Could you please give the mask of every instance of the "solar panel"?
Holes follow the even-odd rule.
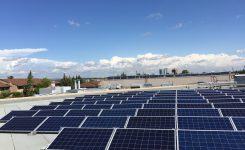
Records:
[[[71,110],[65,115],[68,116],[97,116],[100,112],[102,110]]]
[[[30,132],[34,130],[38,125],[44,121],[45,117],[14,117],[5,124],[0,128],[0,132],[12,132],[10,133],[19,132]]]
[[[130,117],[127,127],[128,128],[143,128],[160,129],[174,129],[175,127],[175,118],[173,117]]]
[[[149,103],[175,103],[175,100],[149,100]]]
[[[66,114],[68,110],[41,110],[36,114],[33,116],[64,116],[65,114],[65,112]]]
[[[152,130],[134,129],[117,129],[117,130],[112,141],[110,145],[109,150],[122,150],[126,149],[137,150],[141,149],[142,150],[147,150],[151,149],[158,150],[156,149],[163,150],[174,150],[175,148],[174,131],[172,130]]]
[[[175,110],[173,109],[139,109],[137,113],[137,116],[174,116],[175,114]]]
[[[63,109],[82,109],[84,105],[61,105],[57,107],[56,110]]]
[[[12,117],[17,116],[33,116],[37,111],[28,110],[24,111],[26,110],[23,110],[19,111],[12,111],[6,115],[0,120],[2,121],[6,121],[11,119]]]
[[[220,115],[217,109],[178,109],[177,112],[178,112],[178,116],[220,116]]]
[[[36,131],[42,132],[47,131],[58,131],[63,127],[77,127],[81,124],[84,119],[84,117],[49,117]]]
[[[119,105],[115,105],[114,104],[113,109],[119,109],[132,108],[141,108],[142,106],[142,104],[117,104]]]
[[[208,101],[211,103],[231,103],[238,102],[239,104],[240,100],[238,99],[213,99]]]
[[[221,118],[215,117],[217,118],[205,117],[178,117],[178,125],[179,129],[187,129],[204,130],[233,130],[233,128],[228,118]]]
[[[69,101],[65,101],[61,102],[52,102],[48,105],[69,105],[73,102]]]
[[[245,148],[245,132],[224,131],[179,131],[179,149],[182,150],[230,150],[244,150]]]
[[[198,99],[200,100],[178,100],[178,103],[207,103],[207,101],[202,99],[203,100]]]
[[[138,104],[136,103],[140,104],[145,103],[148,101],[146,100],[129,100],[127,101],[122,101],[122,104]]]
[[[238,130],[245,130],[245,118],[232,118],[233,121],[235,125]]]
[[[56,108],[58,106],[54,105],[45,105],[47,106],[44,105],[42,106],[34,106],[29,110],[52,110]]]
[[[89,101],[85,102],[79,101],[75,101],[70,105],[76,105],[89,104],[94,104],[96,102],[94,101]]]
[[[88,127],[105,128],[115,128],[115,127],[119,128],[123,128],[126,122],[127,118],[128,117],[88,117],[84,123],[83,123],[82,127]]]
[[[119,101],[107,100],[109,101],[97,101],[96,105],[99,104],[119,104],[121,102]]]
[[[134,116],[136,109],[117,109],[119,110],[115,109],[111,109],[113,110],[103,110],[101,114],[99,115],[102,116]]]
[[[144,108],[175,108],[175,104],[144,104]]]
[[[178,104],[177,107],[180,108],[212,108],[212,105],[210,104]]]
[[[112,105],[87,105],[82,109],[110,109]]]
[[[82,128],[84,129],[78,128],[64,128],[54,141],[49,145],[48,149],[61,149],[84,150],[104,150],[106,147],[112,133],[113,129],[90,129]]]
[[[217,108],[245,108],[245,103],[224,103],[220,104],[214,104],[214,107]]]
[[[245,109],[221,109],[221,111],[224,117],[225,116],[236,116],[245,117]]]

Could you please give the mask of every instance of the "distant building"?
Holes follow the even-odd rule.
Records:
[[[27,79],[0,79],[0,91],[5,90],[10,90],[11,92],[14,91],[22,91],[25,85],[27,85]],[[33,80],[33,84],[34,88],[37,84],[41,83],[42,79],[34,78]]]
[[[159,69],[159,75],[167,75],[168,71],[168,68],[163,68],[165,69]]]
[[[88,82],[82,83],[80,84],[80,88],[98,88],[100,85],[100,81],[90,81]]]

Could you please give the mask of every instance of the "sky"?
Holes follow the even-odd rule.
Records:
[[[35,77],[47,77],[54,78],[61,77],[64,73],[72,75],[78,74],[85,77],[103,77],[120,74],[124,72],[127,74],[135,74],[135,72],[143,72],[151,74],[158,74],[159,68],[176,68],[179,70],[187,69],[194,73],[217,71],[227,71],[243,69],[245,64],[245,0],[187,0],[183,1],[179,0],[43,0],[39,1],[27,0],[1,0],[0,5],[0,77],[6,77],[10,75],[17,77],[25,77],[31,69]]]

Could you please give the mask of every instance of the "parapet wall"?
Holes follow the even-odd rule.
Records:
[[[214,78],[212,76],[208,75],[201,75],[199,76],[192,76],[174,77],[167,77],[153,78],[149,78],[147,79],[147,83],[151,84],[154,86],[160,86],[165,83],[171,83],[174,85],[181,85],[194,84],[198,82],[212,82]],[[146,79],[142,78],[140,79],[123,79],[107,80],[101,81],[100,84],[102,86],[106,86],[112,84],[120,84],[124,87],[128,87],[131,85],[135,85],[135,84],[139,85],[139,84],[141,85],[145,83]],[[215,75],[215,80],[218,81],[222,82],[233,81],[233,80],[229,74],[224,74],[226,75]]]

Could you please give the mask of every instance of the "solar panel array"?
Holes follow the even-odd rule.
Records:
[[[49,145],[47,149],[131,149],[167,149],[171,150],[178,149],[186,149],[190,150],[199,149],[245,149],[245,91],[237,89],[198,89],[194,90],[175,90],[153,91],[137,91],[122,93],[110,93],[103,95],[86,95],[82,97],[77,97],[73,99],[66,99],[61,102],[52,102],[48,105],[38,106],[33,106],[30,110],[16,111],[12,111],[1,119],[2,122],[6,122],[0,129],[1,133],[54,133],[58,134],[57,138]]]

